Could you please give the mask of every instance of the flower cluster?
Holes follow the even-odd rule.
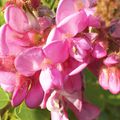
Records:
[[[0,86],[6,91],[12,93],[11,104],[14,106],[19,106],[24,100],[28,107],[32,108],[39,107],[42,109],[47,108],[51,113],[51,120],[69,120],[67,110],[70,109],[74,112],[78,120],[92,120],[96,118],[99,114],[99,109],[95,106],[87,102],[84,97],[84,78],[83,69],[87,67],[99,78],[99,83],[104,89],[109,90],[114,94],[115,94],[120,92],[120,74],[119,76],[120,68],[119,69],[120,54],[115,50],[120,47],[116,47],[114,51],[110,46],[114,47],[116,44],[116,41],[119,41],[120,36],[118,32],[119,28],[117,24],[119,24],[119,21],[112,22],[110,27],[106,29],[103,21],[101,22],[99,17],[95,16],[96,8],[96,0],[60,0],[56,11],[56,15],[48,8],[42,5],[39,0],[10,0],[6,5],[4,9],[4,17],[6,22],[0,29]],[[115,45],[111,46],[111,40]],[[109,35],[105,33],[109,33]]]

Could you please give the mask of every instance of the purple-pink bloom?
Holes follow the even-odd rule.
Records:
[[[18,72],[17,72],[15,67],[14,65],[14,61],[15,57],[13,56],[6,56],[8,57],[4,57],[0,58],[0,85],[4,90],[8,92],[12,92],[12,96],[11,103],[13,106],[18,106],[25,98],[26,104],[27,106],[31,108],[38,107],[40,104],[43,98],[44,93],[39,82],[39,80],[38,76],[34,75],[30,77],[26,77],[22,75]],[[36,99],[31,99],[33,98],[29,96],[36,96]],[[37,90],[38,92],[35,91]],[[32,102],[29,102],[30,101]]]
[[[112,53],[114,54],[110,54],[104,61],[104,65],[105,64],[101,69],[99,77],[99,83],[101,86],[102,87],[106,90],[108,90],[112,93],[114,94],[118,94],[120,91],[120,70],[118,64],[119,66],[119,62],[120,58],[119,60],[119,55]]]

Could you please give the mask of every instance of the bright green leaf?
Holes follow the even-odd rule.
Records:
[[[16,108],[16,113],[18,117],[22,120],[50,120],[50,113],[46,110],[41,109],[43,110],[39,109],[41,108],[35,109],[30,109],[23,104],[21,108],[20,109],[22,110],[19,111],[19,108]]]
[[[4,108],[8,103],[9,101],[9,95],[0,88],[0,109]]]

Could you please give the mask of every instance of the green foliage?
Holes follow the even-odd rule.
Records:
[[[49,7],[54,13],[56,9],[58,4],[59,0],[41,0],[41,1],[43,4],[44,5],[48,7]]]
[[[5,22],[3,17],[3,13],[1,12],[0,12],[0,26]]]
[[[8,103],[9,101],[9,95],[0,88],[0,109],[4,108]]]
[[[2,118],[4,120],[9,120],[7,119],[12,120],[41,120],[39,119],[44,120],[50,120],[50,113],[46,110],[41,109],[43,110],[39,109],[41,108],[33,109],[29,109],[24,103],[22,104],[18,107],[15,108],[11,107],[8,109],[7,109]]]
[[[50,115],[48,111],[46,110],[41,109],[43,110],[39,109],[41,108],[35,109],[29,109],[28,106],[27,108],[25,104],[22,104],[21,108],[19,108],[19,107],[15,109],[16,111],[17,116],[22,120],[41,120],[39,119],[44,120],[50,120]]]
[[[5,20],[4,22],[3,10],[2,12],[2,6],[5,4],[6,0],[0,0],[0,27],[3,23],[4,25]]]

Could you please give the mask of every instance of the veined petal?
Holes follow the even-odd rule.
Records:
[[[15,62],[15,66],[18,71],[22,74],[26,76],[31,76],[37,71],[41,69],[41,65],[43,61],[44,57],[44,55],[42,51],[41,47],[31,47],[33,48],[29,48],[16,57]]]
[[[23,11],[23,10],[13,5],[8,6],[5,10],[5,18],[6,22],[10,25],[11,28],[20,33],[22,33],[26,32],[27,28],[29,24],[27,17]]]

